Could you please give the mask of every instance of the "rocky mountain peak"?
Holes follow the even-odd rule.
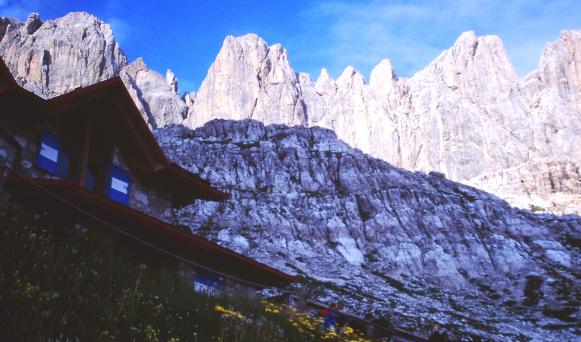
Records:
[[[9,26],[18,26],[23,24],[16,18],[4,17],[0,17],[0,42],[1,42]]]
[[[4,36],[0,42],[0,54],[12,71],[17,81],[26,88],[43,97],[52,97],[120,75],[141,112],[151,127],[156,128],[172,123],[181,123],[187,112],[186,104],[178,96],[177,79],[170,70],[167,80],[155,71],[150,70],[141,58],[130,64],[115,39],[110,26],[89,13],[83,12],[73,12],[55,20],[49,20],[43,23],[37,13],[30,14],[25,24],[11,18],[0,18],[0,37]]]
[[[435,59],[424,71],[419,73],[418,78],[433,78],[442,80],[447,87],[453,90],[457,89],[461,92],[468,93],[472,96],[479,96],[475,93],[488,93],[507,90],[514,85],[518,78],[500,38],[492,35],[477,37],[473,31],[468,31],[461,35],[450,49],[446,50]]]
[[[547,44],[547,45],[541,56],[537,73],[532,76],[540,80],[536,87],[537,89],[547,84],[554,89],[559,97],[566,101],[570,101],[579,112],[581,112],[581,30],[574,31],[562,31],[559,38],[556,42]]]
[[[30,13],[23,27],[23,35],[29,34],[28,35],[32,34],[38,30],[42,24],[42,22],[38,13]]]
[[[172,70],[168,69],[166,72],[166,81],[170,89],[174,94],[178,95],[179,90],[178,87],[178,80]]]
[[[354,66],[348,65],[344,70],[340,76],[338,77],[336,82],[339,89],[343,89],[362,88],[366,83],[364,76],[353,67]]]
[[[581,88],[581,30],[574,31],[562,31],[558,40],[547,45],[541,56],[538,68],[527,75],[518,83],[524,104],[531,115],[531,124],[534,128],[534,146],[545,157],[563,158],[568,159],[580,166],[581,163],[581,137]]]
[[[243,66],[249,69],[248,71],[258,75],[261,66],[268,52],[268,45],[261,37],[255,34],[247,34],[239,37],[228,36],[226,37],[213,65],[210,67],[210,71],[214,70],[219,73],[230,72],[232,67]],[[236,58],[243,58],[243,63],[237,63]],[[245,72],[248,70],[241,70]]]
[[[198,92],[194,104],[190,109],[186,122],[187,126],[196,127],[213,118],[221,117],[226,115],[238,119],[252,118],[265,122],[277,122],[281,120],[291,123],[298,124],[306,124],[306,113],[300,103],[300,83],[297,75],[289,64],[287,52],[280,44],[275,44],[269,47],[263,39],[253,33],[238,37],[228,36],[210,69]]]
[[[124,71],[134,77],[141,71],[146,70],[148,70],[148,67],[142,57],[138,57],[136,60],[129,64],[124,68]]]
[[[322,68],[319,76],[316,81],[315,88],[318,94],[322,95],[323,94],[327,94],[331,95],[335,94],[337,87],[335,80],[332,79],[328,72],[326,68]]]
[[[370,80],[369,84],[371,88],[383,92],[389,93],[394,86],[398,78],[392,66],[390,61],[387,59],[382,59],[379,64],[372,69],[370,76]]]
[[[267,56],[262,66],[262,70],[264,74],[260,76],[272,84],[278,84],[287,81],[292,82],[297,80],[295,73],[289,64],[287,50],[283,48],[281,44],[275,44],[269,47]]]
[[[457,46],[473,46],[477,44],[478,38],[474,31],[470,30],[462,33],[460,35],[456,40],[452,48],[456,47]]]
[[[18,80],[26,89],[30,90],[43,97],[50,97],[62,94],[81,86],[86,86],[115,76],[127,63],[126,57],[119,47],[108,24],[85,12],[73,12],[55,20],[49,20],[42,23],[38,15],[32,13],[25,24],[8,25],[4,36],[0,44],[0,54],[12,70]],[[34,39],[27,39],[30,34],[34,34]]]
[[[579,145],[580,100],[578,69],[579,34],[564,32],[557,43],[547,46],[538,71],[524,81],[518,78],[500,38],[496,36],[477,36],[474,31],[462,33],[454,44],[425,68],[410,78],[398,79],[389,60],[382,60],[372,71],[367,85],[363,76],[352,67],[347,67],[335,82],[324,68],[314,84],[311,78],[301,75],[299,80],[289,63],[286,51],[278,43],[270,47],[256,35],[228,38],[198,93],[185,122],[188,127],[197,127],[214,118],[235,119],[253,118],[268,123],[316,125],[333,129],[340,138],[355,147],[408,169],[445,172],[453,180],[467,180],[482,174],[527,164],[531,159],[560,156],[578,163],[581,158],[572,146]]]
[[[174,124],[182,122],[187,113],[187,108],[184,102],[177,94],[177,80],[170,69],[166,74],[166,77],[148,68],[143,59],[139,58],[127,66],[121,71],[120,75],[130,93],[134,99],[139,110],[146,121],[153,128],[158,128],[170,124]]]
[[[182,123],[194,129],[215,118],[242,119],[252,118],[267,123],[310,126],[317,125],[334,130],[340,139],[372,155],[408,169],[444,172],[450,179],[466,181],[484,174],[499,174],[503,177],[482,177],[479,186],[491,190],[500,188],[497,183],[488,186],[486,182],[497,182],[527,174],[521,167],[550,170],[556,169],[543,161],[550,157],[579,165],[581,159],[581,87],[581,31],[564,31],[556,42],[547,45],[537,69],[522,79],[517,77],[500,39],[495,36],[478,36],[472,31],[463,33],[451,47],[411,78],[398,78],[389,60],[383,60],[371,72],[369,85],[353,67],[347,67],[335,82],[324,68],[315,83],[308,74],[294,72],[289,62],[287,52],[280,43],[270,46],[256,34],[227,37],[199,90],[179,98],[176,75],[167,71],[165,77],[151,70],[140,59],[129,65],[109,26],[88,13],[76,12],[55,20],[42,21],[33,13],[25,24],[13,18],[0,18],[0,53],[20,84],[43,97],[55,96],[120,74],[149,125],[155,129],[171,123]],[[505,177],[504,169],[517,174]]]

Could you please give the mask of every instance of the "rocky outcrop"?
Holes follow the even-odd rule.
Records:
[[[562,214],[569,213],[581,213],[581,173],[579,165],[569,160],[547,159],[531,161],[519,166],[481,175],[468,181],[467,183],[484,190],[498,195],[517,207],[529,209],[538,212],[549,212]]]
[[[542,216],[512,208],[504,201],[483,191],[448,180],[440,173],[409,172],[368,156],[337,139],[332,130],[274,125],[266,126],[256,121],[232,121],[214,120],[193,132],[178,125],[157,131],[156,136],[170,157],[229,193],[230,199],[225,202],[199,201],[176,212],[180,222],[197,233],[280,269],[334,285],[335,290],[323,292],[321,300],[345,299],[349,308],[361,312],[378,310],[403,326],[434,318],[435,311],[439,320],[494,339],[544,338],[552,334],[542,326],[560,322],[564,336],[571,333],[572,326],[543,314],[543,309],[570,308],[578,291],[574,274],[579,271],[579,240],[581,232],[581,218],[577,216],[564,217]],[[528,278],[540,279],[541,301],[531,306],[525,305]],[[563,190],[579,186],[572,182],[555,186]],[[522,324],[530,321],[534,328]]]
[[[178,95],[178,81],[169,69],[166,78],[156,72],[149,69],[142,59],[139,59],[122,69],[120,75],[141,113],[148,124],[153,128],[162,127],[169,124],[176,124],[182,122],[187,113],[187,108],[185,103]]]
[[[534,134],[534,147],[538,150],[538,154],[559,158],[567,157],[579,164],[581,160],[581,129],[581,31],[563,31],[556,42],[548,44],[542,55],[537,69],[526,76],[519,84],[527,110],[531,113],[531,124]]]
[[[547,46],[537,70],[521,79],[516,75],[500,39],[495,36],[478,37],[472,32],[463,33],[451,48],[445,51],[424,69],[410,78],[399,78],[388,60],[384,60],[372,71],[369,83],[353,67],[347,67],[337,80],[333,80],[324,68],[316,82],[307,74],[296,74],[288,63],[286,53],[277,45],[270,47],[256,35],[227,38],[190,109],[185,124],[190,127],[197,127],[214,118],[237,119],[253,118],[268,123],[315,126],[333,129],[341,139],[365,152],[411,170],[438,171],[455,180],[465,181],[480,175],[522,165],[534,159],[555,158],[580,163],[581,115],[579,100],[581,92],[581,52],[581,31],[564,31],[558,41]],[[491,184],[488,189],[502,186]]]
[[[88,13],[72,13],[56,20],[49,20],[42,23],[36,14],[30,15],[26,23],[18,23],[8,26],[5,34],[0,43],[0,54],[15,75],[19,83],[25,88],[45,98],[53,97],[73,90],[79,87],[90,85],[117,75],[123,67],[127,64],[127,60],[114,38],[111,27]]]
[[[476,37],[472,31],[461,35],[452,48],[444,52],[431,64],[408,81],[410,89],[409,94],[409,121],[415,132],[411,137],[402,141],[414,141],[410,152],[403,155],[402,166],[412,169],[429,170],[437,170],[456,180],[464,180],[489,171],[498,170],[525,162],[529,157],[529,150],[534,149],[529,117],[516,91],[518,79],[499,38],[494,36]]]
[[[269,47],[263,39],[254,34],[248,34],[239,38],[227,36],[216,59],[197,93],[196,100],[191,108],[185,123],[191,127],[197,127],[214,118],[223,117],[234,119],[241,119],[252,118],[267,123],[283,122],[294,125],[299,124],[306,124],[306,113],[300,95],[298,76],[290,67],[286,50],[278,44]]]
[[[0,18],[0,55],[11,70],[19,83],[25,88],[45,98],[53,97],[120,75],[143,116],[151,127],[156,128],[172,123],[181,123],[187,112],[187,107],[178,94],[177,79],[173,78],[170,85],[159,73],[148,69],[144,62],[140,59],[128,65],[127,59],[114,37],[110,26],[92,15],[84,12],[70,13],[59,19],[42,22],[37,14],[31,14],[25,23],[11,18]]]
[[[140,58],[129,65],[109,26],[88,13],[71,13],[61,18],[42,22],[37,14],[31,14],[25,23],[9,18],[0,18],[0,54],[24,87],[44,97],[52,97],[120,74],[142,114],[152,129],[182,122],[189,127],[197,127],[214,118],[239,119],[251,118],[267,123],[326,127],[334,130],[343,141],[365,152],[411,170],[438,171],[455,180],[466,181],[485,174],[500,173],[504,170],[533,164],[535,160],[554,158],[579,164],[581,158],[581,93],[581,31],[564,31],[556,42],[549,44],[541,57],[538,69],[521,79],[517,77],[499,38],[495,36],[478,37],[472,32],[463,33],[451,48],[445,51],[424,69],[410,78],[399,78],[388,60],[381,61],[371,72],[369,82],[352,67],[347,67],[336,81],[323,69],[316,82],[308,74],[295,72],[290,65],[286,50],[278,44],[268,46],[262,38],[254,34],[237,37],[227,37],[198,92],[179,96],[177,77],[169,70],[165,77],[147,67]],[[506,187],[500,182],[507,177],[480,177],[478,184],[489,190]],[[560,213],[576,207],[565,201],[566,195],[549,207]],[[523,205],[523,201],[512,201],[513,205]]]
[[[0,41],[2,40],[9,26],[13,26],[21,24],[20,23],[17,19],[5,17],[0,17]]]

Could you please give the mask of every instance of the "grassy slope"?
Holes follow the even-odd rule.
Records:
[[[162,261],[148,262],[125,243],[116,240],[109,232],[94,224],[55,223],[54,217],[29,211],[18,206],[11,205],[0,211],[0,340],[31,341],[54,339],[68,341],[214,341],[282,341],[349,340],[345,337],[338,338],[320,331],[314,322],[297,314],[289,313],[265,303],[237,298],[216,298],[193,292],[183,280],[177,277],[171,263]]]

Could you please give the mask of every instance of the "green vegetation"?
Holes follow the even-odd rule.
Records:
[[[72,341],[315,341],[323,339],[338,341],[359,340],[352,330],[350,336],[339,336],[320,330],[316,319],[294,312],[288,307],[275,307],[269,303],[240,298],[215,297],[193,292],[185,281],[177,276],[172,262],[160,256],[152,257],[127,242],[113,237],[111,233],[95,224],[58,223],[46,214],[39,215],[14,206],[0,211],[1,230],[0,235],[0,341],[36,341],[49,340]]]

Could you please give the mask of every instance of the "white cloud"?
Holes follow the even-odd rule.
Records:
[[[495,34],[501,37],[517,71],[522,75],[537,66],[539,57],[546,42],[556,40],[561,29],[581,28],[581,2],[573,0],[567,1],[520,0],[514,1],[498,0],[420,1],[414,2],[373,0],[353,2],[344,0],[320,2],[310,7],[304,14],[308,27],[305,35],[316,35],[309,44],[318,47],[298,56],[302,60],[312,59],[326,61],[332,75],[336,77],[346,65],[352,64],[366,74],[383,58],[389,58],[398,73],[409,76],[424,67],[444,49],[449,48],[463,31],[474,30],[478,35]]]

